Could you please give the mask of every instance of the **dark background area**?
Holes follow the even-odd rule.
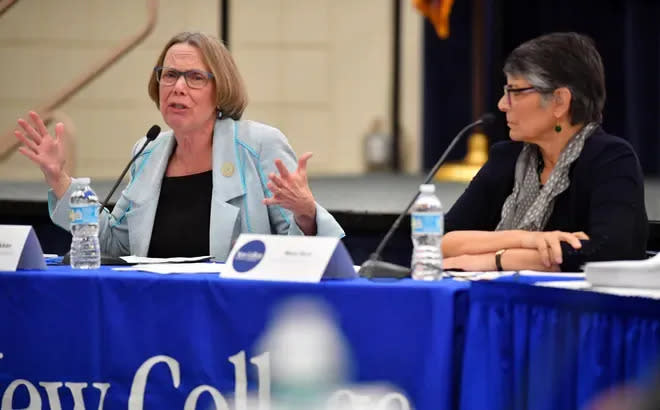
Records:
[[[484,78],[485,111],[497,113],[497,121],[489,130],[490,144],[506,139],[508,134],[504,117],[496,108],[505,79],[502,70],[506,56],[518,45],[537,36],[554,31],[575,31],[589,35],[594,41],[603,59],[606,77],[607,96],[603,125],[606,130],[631,142],[640,159],[645,176],[660,176],[660,1],[654,0],[455,0],[450,19],[450,37],[446,40],[440,40],[427,20],[424,29],[424,102],[423,125],[424,131],[423,164],[425,169],[430,169],[457,130],[483,113],[472,113],[472,10],[479,2],[484,14]],[[465,143],[451,155],[453,159],[461,159],[465,154]]]

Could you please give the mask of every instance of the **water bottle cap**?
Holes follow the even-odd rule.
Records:
[[[92,180],[88,177],[82,177],[80,178],[76,178],[76,183],[80,185],[80,184],[89,185],[91,181]]]
[[[435,191],[435,185],[433,184],[423,184],[419,187],[421,193],[434,193]]]

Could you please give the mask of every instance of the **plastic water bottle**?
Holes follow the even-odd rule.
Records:
[[[419,280],[436,280],[442,278],[442,258],[441,241],[444,229],[444,221],[441,202],[435,195],[435,186],[431,184],[422,184],[420,188],[420,193],[412,207],[411,222],[411,233],[413,245],[412,262],[412,278]]]
[[[97,269],[100,265],[100,248],[98,236],[99,227],[98,222],[98,211],[99,205],[97,196],[90,186],[90,178],[80,178],[72,182],[77,185],[70,198],[70,206],[71,210],[70,215],[71,222],[70,227],[72,238],[70,254],[70,263],[72,268],[79,269]]]

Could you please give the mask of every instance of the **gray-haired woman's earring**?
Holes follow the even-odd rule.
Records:
[[[560,133],[562,129],[562,128],[558,123],[554,128],[554,129],[556,133]]]
[[[222,113],[219,108],[218,106],[217,111],[217,117],[218,119],[222,118]]]

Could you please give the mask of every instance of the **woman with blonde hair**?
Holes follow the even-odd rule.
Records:
[[[170,130],[162,133],[140,155],[131,168],[131,179],[112,211],[103,210],[100,215],[100,240],[102,253],[113,256],[133,255],[159,257],[211,255],[220,260],[225,260],[237,236],[243,232],[267,234],[343,236],[344,232],[332,216],[315,201],[307,181],[307,163],[312,153],[303,154],[298,160],[283,134],[277,129],[257,122],[241,119],[247,100],[244,84],[231,55],[218,39],[198,32],[184,32],[174,36],[164,47],[149,80],[148,91]],[[19,118],[16,136],[23,144],[19,151],[41,167],[49,187],[49,209],[52,220],[65,229],[69,228],[69,198],[73,189],[72,178],[63,171],[64,157],[60,141],[62,126],[56,125],[56,135],[51,137],[37,113],[30,113],[31,123]],[[144,142],[144,137],[134,145],[133,153],[137,152]]]

